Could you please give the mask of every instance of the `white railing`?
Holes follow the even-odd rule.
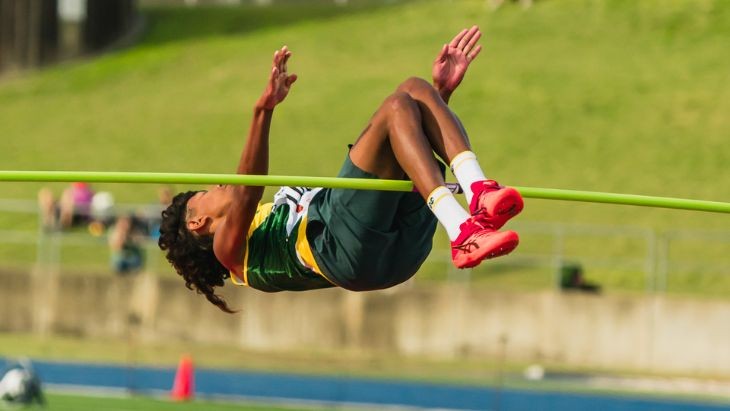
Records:
[[[675,230],[663,231],[624,225],[603,225],[514,221],[509,227],[519,232],[522,239],[522,246],[510,256],[491,261],[489,266],[502,269],[517,270],[527,268],[544,270],[545,275],[550,275],[552,284],[560,285],[560,269],[568,262],[582,265],[589,276],[596,271],[607,272],[629,272],[643,275],[644,288],[648,291],[665,292],[672,276],[703,272],[730,276],[730,253],[718,252],[709,259],[704,255],[687,257],[686,248],[714,245],[730,251],[730,230]],[[59,267],[64,247],[106,247],[106,235],[95,236],[79,231],[67,232],[36,230],[9,230],[0,228],[0,248],[15,245],[34,245],[37,251],[34,262],[53,267]],[[457,270],[451,265],[449,253],[437,247],[429,261],[443,265],[446,277],[453,280],[469,281],[472,275],[470,270]],[[0,215],[14,214],[37,215],[37,205],[33,200],[0,200]],[[147,254],[147,270],[159,270],[160,253],[154,240],[148,240],[143,245]],[[120,204],[114,207],[118,214],[144,209],[149,210],[151,204]],[[600,252],[589,253],[591,241]],[[530,243],[541,244],[541,248],[530,247]],[[581,246],[571,248],[577,241]],[[102,260],[97,257],[99,267]]]
[[[696,273],[730,276],[730,246],[730,230],[680,230],[660,231],[632,226],[531,222],[518,221],[510,224],[510,228],[520,233],[522,247],[529,243],[534,236],[549,237],[549,242],[542,238],[543,250],[518,249],[511,255],[490,261],[487,267],[512,268],[544,268],[547,275],[552,275],[552,283],[558,288],[560,284],[561,268],[566,264],[577,264],[583,267],[587,275],[593,279],[595,271],[621,273],[641,273],[646,292],[666,292],[672,276],[689,275]],[[446,252],[434,252],[432,260],[445,265],[449,278],[468,282],[473,275],[471,270],[457,270],[450,263],[450,254]],[[708,260],[705,255],[690,257],[683,256],[688,245],[703,247],[713,243],[728,251],[713,254],[714,259]],[[608,245],[602,250],[606,255],[586,253],[586,249],[575,251],[566,245],[570,240],[586,243],[603,241],[618,244]],[[626,248],[627,243],[636,246],[629,253],[619,248]]]

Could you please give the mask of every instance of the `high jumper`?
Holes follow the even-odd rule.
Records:
[[[195,289],[223,311],[233,312],[214,289],[229,278],[235,283],[268,292],[289,290],[296,291],[334,287],[357,291],[384,289],[400,284],[413,276],[430,253],[437,222],[445,228],[451,241],[452,261],[457,268],[474,267],[484,260],[508,254],[518,246],[518,233],[500,228],[523,209],[523,201],[518,191],[486,178],[473,152],[462,124],[447,105],[452,94],[462,81],[468,67],[481,51],[479,28],[474,26],[463,30],[441,49],[433,64],[433,84],[415,77],[405,80],[379,107],[355,143],[351,145],[338,176],[343,178],[412,180],[418,192],[400,192],[323,188],[283,187],[275,195],[272,203],[261,204],[263,186],[220,185],[205,191],[190,191],[178,194],[162,215],[160,246],[189,289]],[[288,61],[293,53],[285,46],[275,52],[267,86],[255,105],[252,123],[237,169],[237,174],[268,175],[269,131],[274,108],[286,98],[298,77],[288,72]],[[470,210],[463,208],[444,182],[445,166],[434,155],[448,165],[464,191]]]

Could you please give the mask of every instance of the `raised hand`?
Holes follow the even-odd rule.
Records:
[[[293,74],[289,75],[287,71],[287,63],[292,54],[288,49],[286,45],[279,49],[274,54],[270,76],[267,86],[259,100],[258,105],[263,108],[271,110],[278,104],[284,100],[288,94],[292,84],[297,80],[297,75]]]
[[[455,36],[449,44],[445,44],[434,62],[432,73],[434,86],[446,100],[461,82],[469,65],[477,56],[481,50],[482,46],[476,44],[482,35],[479,29],[476,25],[469,29],[465,29]]]

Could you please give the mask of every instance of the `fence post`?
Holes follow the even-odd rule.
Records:
[[[669,232],[663,232],[660,236],[658,241],[657,260],[657,269],[655,290],[658,291],[666,292],[669,267],[670,237]]]
[[[657,292],[656,276],[657,254],[657,240],[656,231],[653,229],[646,229],[647,250],[647,254],[645,262],[645,284],[647,293]]]
[[[553,260],[553,284],[556,289],[560,289],[561,285],[561,269],[564,259],[564,251],[565,229],[563,225],[555,225],[554,230]]]

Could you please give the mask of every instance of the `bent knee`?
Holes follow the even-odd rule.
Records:
[[[412,95],[415,93],[429,93],[435,91],[429,82],[422,78],[413,76],[407,79],[398,86],[397,91],[400,92],[404,92],[408,93]]]
[[[417,104],[408,92],[401,91],[397,91],[392,94],[386,99],[385,106],[393,112],[398,112],[409,111],[417,108]]]

